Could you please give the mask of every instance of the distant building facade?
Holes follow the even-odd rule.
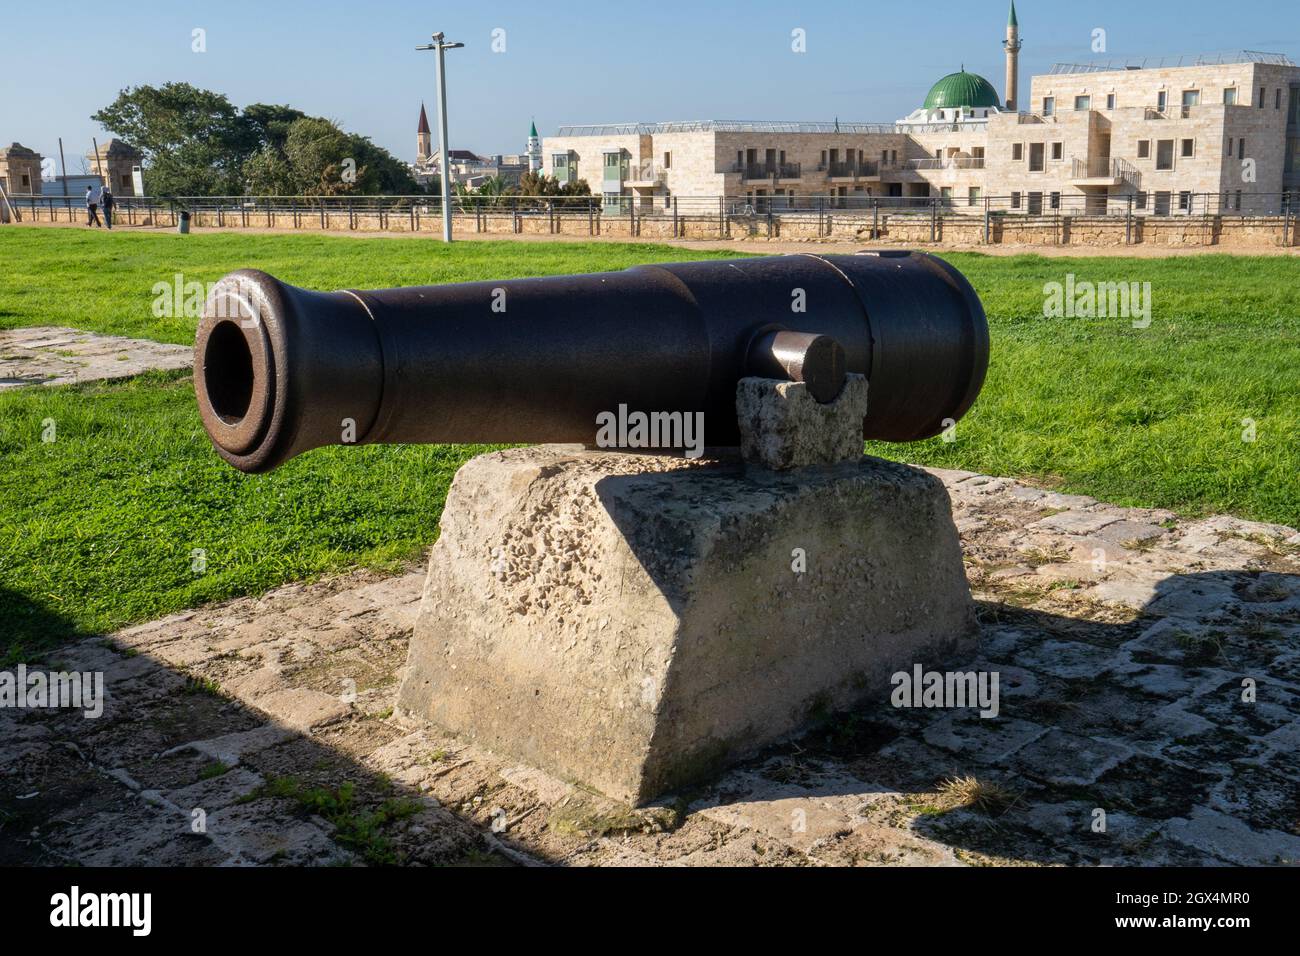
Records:
[[[120,140],[113,138],[99,145],[98,151],[93,149],[87,152],[86,158],[90,171],[101,178],[109,187],[114,196],[121,198],[136,196],[134,185],[134,170],[142,165],[143,157],[139,150]]]
[[[564,127],[543,142],[544,171],[564,182],[585,178],[610,207],[669,205],[672,197],[740,197],[758,209],[787,207],[801,198],[821,197],[832,206],[879,198],[936,198],[953,207],[982,207],[985,196],[1006,197],[1013,211],[1038,212],[1055,208],[1101,211],[1130,204],[1137,213],[1173,214],[1192,211],[1192,194],[1215,194],[1225,211],[1280,203],[1281,193],[1300,191],[1300,69],[1284,56],[1251,52],[1119,66],[1061,65],[1032,78],[1028,95],[1022,97],[1018,79],[1019,25],[1013,4],[1003,45],[1007,65],[1004,97],[983,77],[961,70],[937,81],[918,110],[892,123],[801,123],[713,121]]]
[[[9,195],[38,195],[42,193],[42,155],[14,141],[10,146],[0,148],[0,184]]]
[[[448,165],[450,182],[463,185],[471,189],[477,189],[490,179],[499,177],[509,184],[515,184],[530,167],[530,153],[482,156],[468,150],[449,150]],[[417,126],[417,158],[411,169],[413,177],[423,186],[427,187],[439,179],[443,167],[440,151],[432,147],[430,130],[425,108],[422,103]],[[540,140],[536,140],[536,130],[534,124],[529,140],[529,150],[535,146],[540,169]]]

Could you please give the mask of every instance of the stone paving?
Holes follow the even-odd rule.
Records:
[[[37,385],[63,385],[88,381],[129,377],[153,369],[189,368],[192,363],[193,351],[190,347],[86,332],[61,327],[30,327],[0,331],[0,389]]]
[[[1293,529],[1220,517],[1190,521],[1159,510],[1125,509],[1004,479],[938,471],[949,489],[982,624],[978,660],[921,662],[928,669],[995,671],[1000,678],[1000,714],[986,720],[970,709],[895,709],[884,686],[852,713],[823,716],[811,731],[707,785],[637,812],[427,729],[397,724],[391,707],[424,577],[420,568],[387,578],[361,572],[194,611],[64,647],[49,666],[105,672],[109,699],[100,719],[69,712],[0,710],[0,862],[222,865],[369,863],[575,865],[811,865],[1296,864],[1300,859],[1300,535]]]

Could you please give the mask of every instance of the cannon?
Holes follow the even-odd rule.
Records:
[[[740,378],[755,376],[803,381],[817,401],[833,400],[846,373],[861,373],[870,383],[863,438],[905,443],[935,436],[969,409],[984,383],[989,347],[986,318],[977,295],[959,271],[932,255],[902,251],[843,255],[808,254],[638,266],[616,272],[363,291],[316,292],[292,287],[260,271],[240,269],[213,286],[195,340],[195,387],[202,421],[219,455],[242,472],[265,472],[316,446],[357,443],[593,443],[598,415],[620,409],[702,415],[707,446],[737,445],[736,388]]]

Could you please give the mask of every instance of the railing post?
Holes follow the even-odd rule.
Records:
[[[1130,194],[1127,198],[1125,244],[1132,244],[1133,220],[1134,197]]]
[[[930,226],[930,242],[933,243],[937,241],[936,232],[937,226],[936,219],[937,209],[935,200],[931,197],[930,205],[931,209]]]
[[[675,195],[672,199],[673,219],[673,235],[676,239],[679,236],[680,223],[678,205],[678,199]]]
[[[990,244],[990,201],[987,195],[984,198],[984,211],[983,234],[983,240],[985,245]]]
[[[873,198],[873,215],[872,238],[874,242],[879,239],[879,202],[878,198]]]

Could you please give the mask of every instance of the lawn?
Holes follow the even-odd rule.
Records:
[[[994,357],[980,402],[956,428],[956,440],[868,448],[874,453],[921,463],[1025,477],[1123,504],[1167,507],[1188,515],[1218,512],[1300,526],[1300,300],[1295,259],[1202,256],[1161,259],[1057,259],[950,254],[981,294],[990,318]],[[0,392],[0,657],[29,658],[66,636],[104,631],[178,609],[353,565],[385,566],[416,557],[433,538],[447,484],[459,464],[482,449],[449,446],[331,449],[312,452],[265,476],[242,476],[218,461],[199,425],[188,375],[150,374],[122,383]],[[193,319],[154,317],[152,286],[180,272],[186,280],[211,281],[234,267],[254,265],[295,284],[321,288],[380,286],[612,269],[643,262],[723,255],[651,245],[473,242],[448,248],[426,240],[309,236],[112,234],[0,228],[0,327],[49,323],[184,343],[192,339]],[[1136,329],[1129,319],[1044,319],[1044,283],[1063,282],[1068,272],[1083,280],[1151,282],[1151,326]],[[1242,441],[1245,418],[1254,422],[1255,441]]]

